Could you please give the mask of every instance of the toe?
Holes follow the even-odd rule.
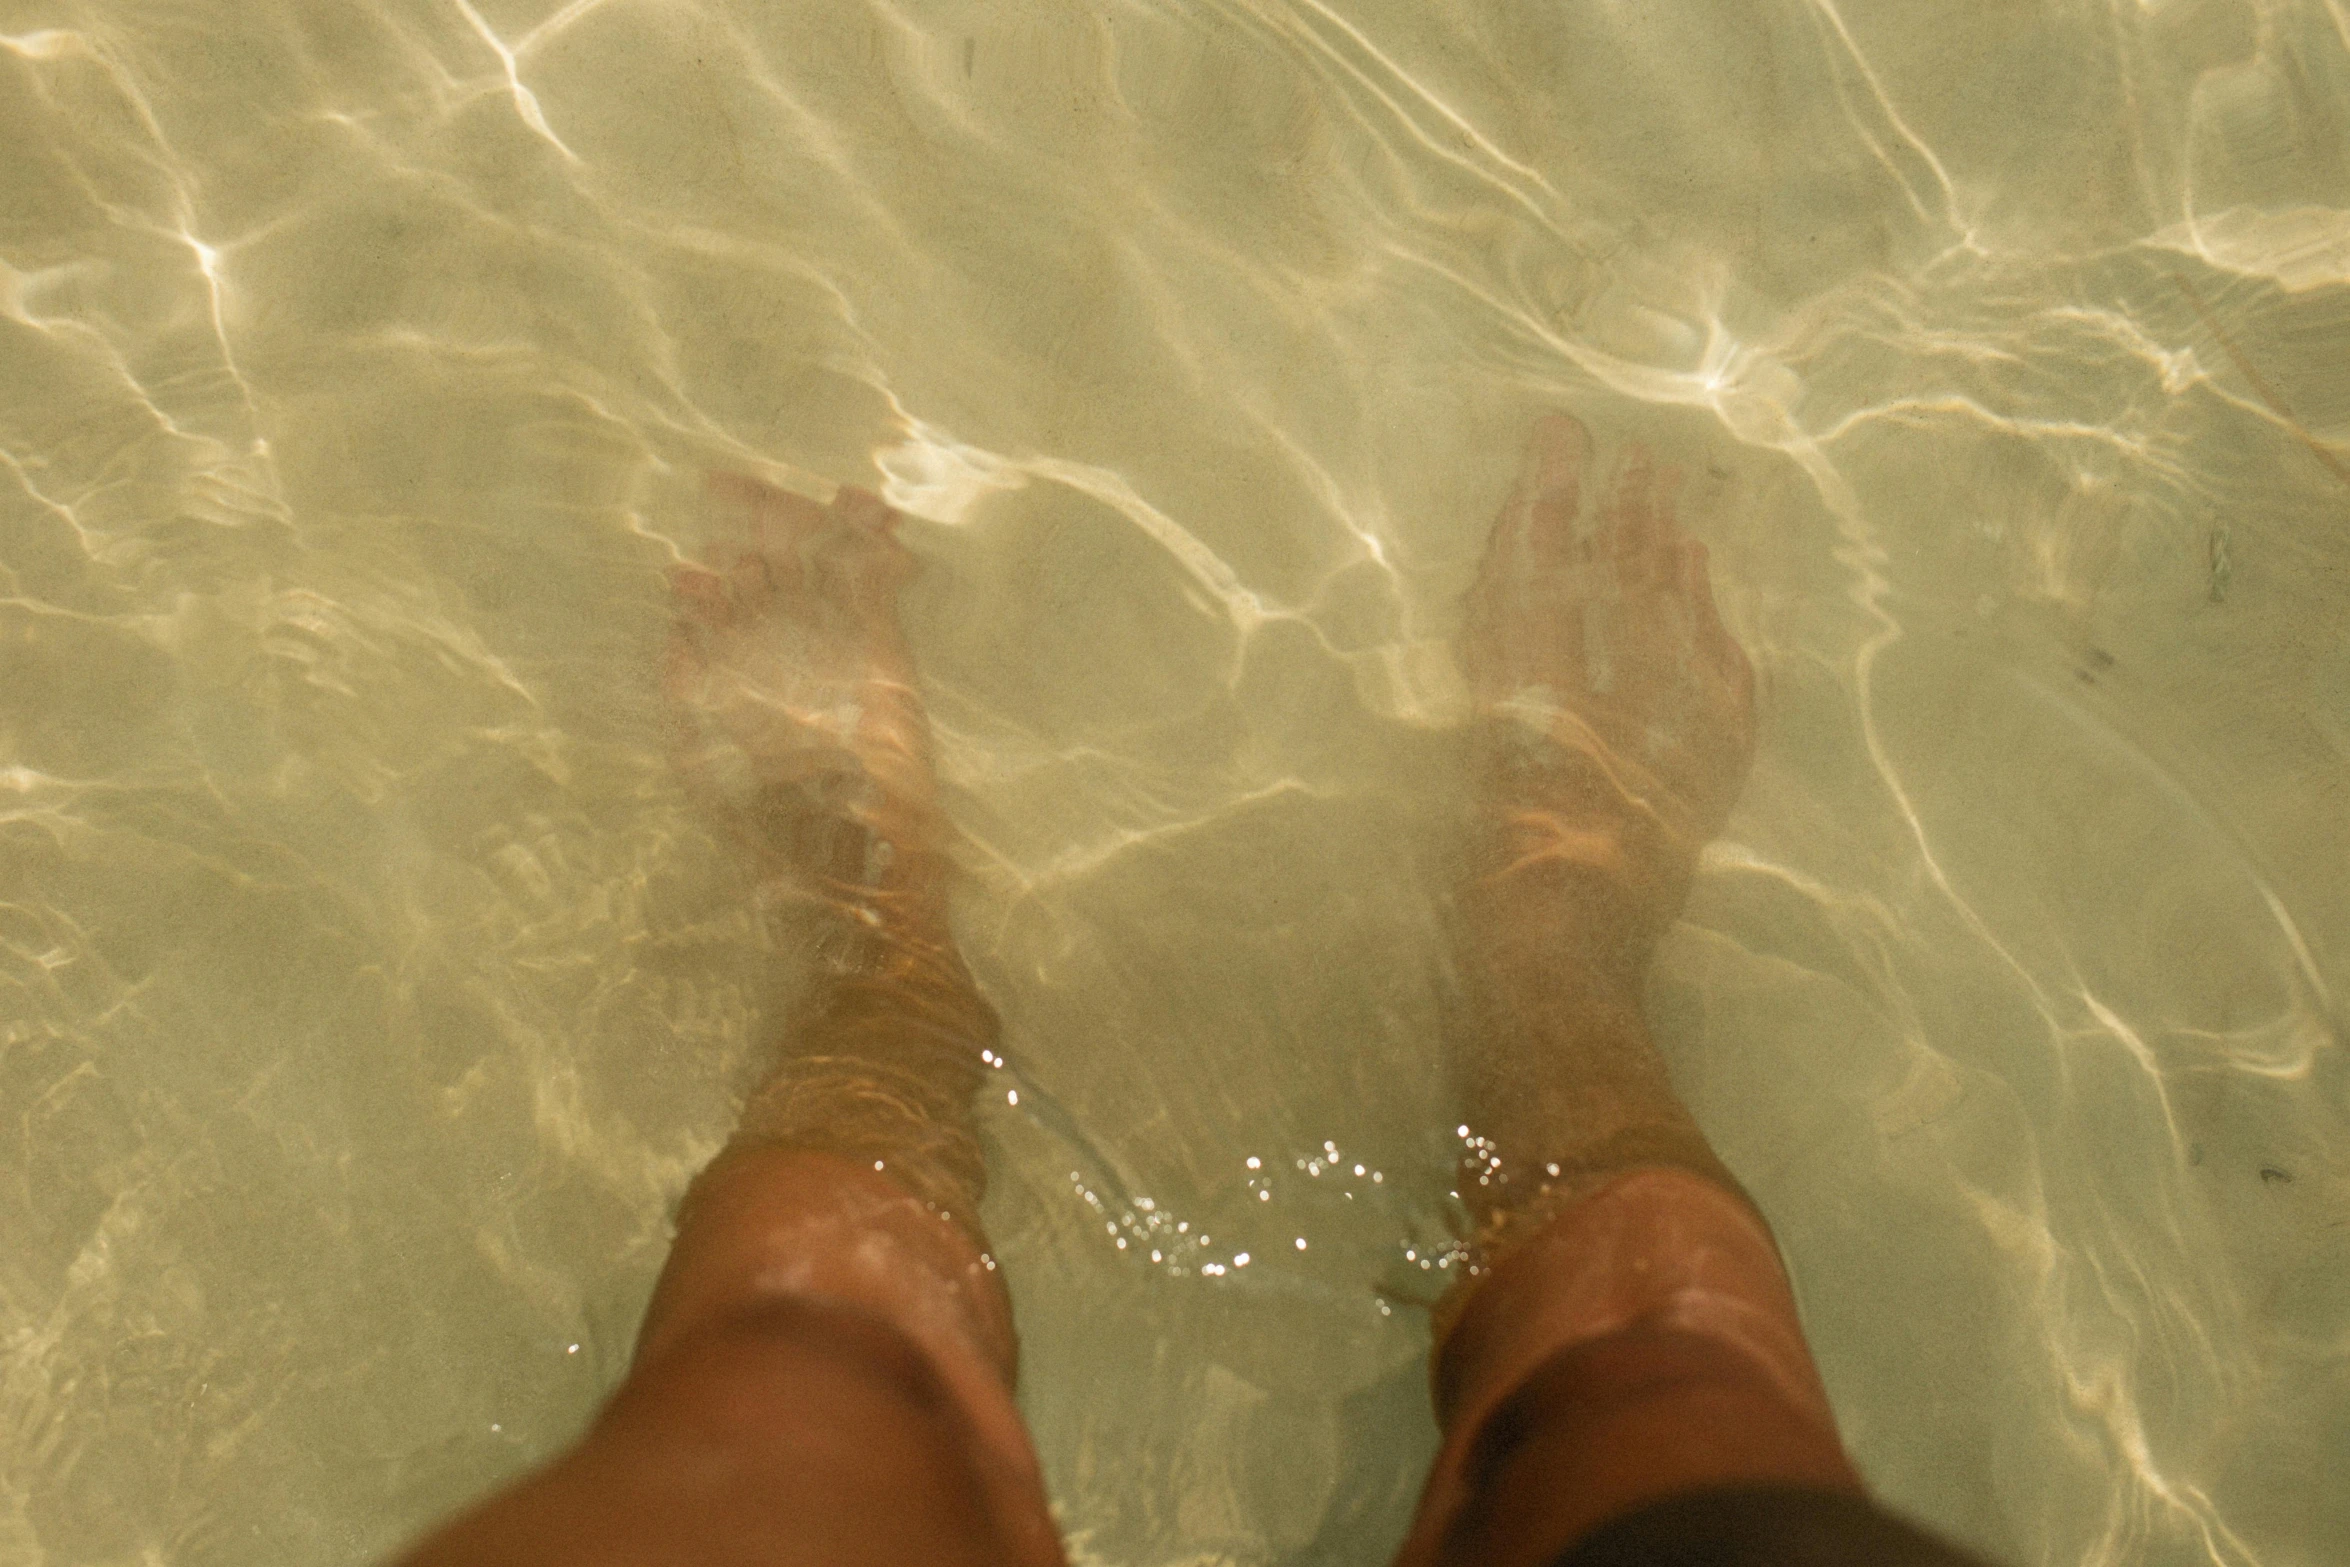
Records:
[[[1677,465],[1668,465],[1658,472],[1654,487],[1652,509],[1655,528],[1660,542],[1675,543],[1684,541],[1686,537],[1679,525],[1676,512],[1677,501],[1684,486],[1685,472]]]
[[[1689,610],[1689,624],[1710,650],[1711,634],[1706,622],[1711,605],[1703,546],[1694,540],[1682,540],[1668,546],[1668,561],[1660,576],[1660,582],[1675,596],[1685,601]]]
[[[1635,443],[1629,447],[1608,508],[1615,562],[1620,579],[1626,586],[1645,584],[1653,579],[1657,534],[1654,517],[1654,460],[1645,444]]]
[[[894,610],[894,593],[915,574],[918,562],[896,535],[901,516],[871,491],[843,485],[831,508],[832,526],[825,537],[817,560],[818,590],[822,596],[882,615]]]
[[[756,616],[772,598],[791,569],[789,555],[777,556],[762,550],[736,551],[722,569],[728,595],[732,602],[732,614],[737,617]]]
[[[861,487],[843,484],[837,492],[831,507],[831,515],[836,522],[863,532],[885,534],[893,533],[900,516],[876,494]]]
[[[1516,571],[1528,556],[1537,562],[1564,557],[1571,539],[1583,473],[1590,454],[1590,437],[1581,423],[1570,416],[1553,413],[1538,420],[1530,434],[1513,490],[1489,532],[1482,567],[1485,576]]]
[[[1582,481],[1592,449],[1588,430],[1572,416],[1553,413],[1540,419],[1532,432],[1513,501],[1505,516],[1516,524],[1517,540],[1536,563],[1555,564],[1570,559]]]
[[[745,571],[729,571],[762,600],[775,591],[790,591],[800,583],[800,560],[804,549],[826,529],[828,511],[807,497],[740,474],[712,473],[706,483],[716,511],[741,542],[729,564],[738,568],[745,556],[765,561],[764,578]]]
[[[665,646],[660,666],[661,687],[674,706],[690,703],[699,692],[706,666],[700,652],[686,627],[674,626]]]
[[[1673,507],[1683,484],[1683,471],[1675,465],[1656,470],[1647,500],[1645,525],[1647,543],[1643,562],[1637,573],[1643,582],[1662,589],[1677,590],[1683,585],[1686,548],[1692,543],[1678,525]]]
[[[1684,547],[1684,586],[1702,647],[1718,666],[1733,670],[1751,705],[1755,674],[1749,660],[1722,620],[1710,586],[1709,553],[1704,543],[1691,539]]]
[[[673,568],[669,575],[673,599],[679,618],[685,623],[716,628],[730,624],[734,617],[734,605],[725,580],[718,572],[701,566],[686,565]]]
[[[1530,435],[1524,474],[1538,494],[1570,490],[1579,484],[1592,452],[1592,437],[1581,421],[1566,413],[1552,412],[1538,419]]]
[[[826,509],[807,497],[741,474],[714,472],[708,478],[708,490],[718,509],[739,519],[744,532],[760,549],[790,549],[825,526]]]

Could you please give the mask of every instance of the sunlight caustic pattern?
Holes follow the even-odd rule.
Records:
[[[1532,419],[1559,407],[1684,469],[1683,511],[1763,684],[1759,766],[1656,970],[1650,1005],[1684,1095],[1778,1228],[1852,1450],[1888,1499],[2006,1562],[2303,1567],[2350,1542],[2350,1123],[2342,1040],[2350,844],[2350,17],[2340,0],[1540,6],[1473,0],[872,0],[790,7],[717,0],[201,0],[176,7],[0,0],[0,1299],[0,1558],[42,1565],[362,1560],[565,1443],[618,1375],[683,1182],[718,1144],[797,992],[794,932],[667,768],[658,687],[669,569],[706,541],[710,473],[883,492],[924,564],[904,603],[966,868],[963,944],[1007,1028],[988,1094],[996,1235],[1027,1337],[1025,1397],[1076,1560],[1136,1566],[1376,1561],[1401,1531],[1427,1450],[1425,1309],[1460,1253],[1449,1177],[1463,1141],[1429,1046],[1449,994],[1433,904],[1459,784],[1457,605]]]

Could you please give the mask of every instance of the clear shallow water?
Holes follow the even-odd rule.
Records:
[[[568,1441],[618,1375],[680,1191],[793,1006],[792,943],[668,775],[653,679],[670,564],[705,534],[704,472],[888,484],[930,566],[907,600],[973,873],[963,931],[1011,1040],[991,1214],[1026,1329],[1026,1401],[1080,1561],[1372,1561],[1398,1534],[1431,1439],[1418,1370],[1453,1143],[1429,1045],[1443,989],[1427,855],[1449,803],[1450,615],[1535,410],[1558,404],[1684,463],[1728,615],[1765,673],[1763,756],[1657,973],[1652,1006],[1684,1091],[1777,1224],[1850,1445],[1887,1497],[2008,1562],[2321,1563],[2350,1548],[2350,1181],[2341,1036],[2350,860],[2350,16],[2338,2],[2077,5],[869,4],[0,5],[0,1560],[47,1564],[361,1561]]]

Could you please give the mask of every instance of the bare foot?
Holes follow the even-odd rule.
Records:
[[[737,475],[712,477],[711,498],[732,524],[732,539],[704,551],[705,566],[679,568],[672,577],[677,613],[664,668],[683,774],[700,795],[734,820],[768,876],[875,920],[874,893],[936,890],[935,853],[945,842],[925,717],[897,614],[896,591],[914,574],[915,560],[894,535],[898,516],[870,492],[844,486],[829,507]]]
[[[917,564],[895,535],[900,518],[871,492],[843,486],[829,506],[738,476],[713,476],[710,490],[732,536],[672,576],[677,613],[663,668],[682,772],[689,786],[739,829],[770,884],[801,896],[817,917],[811,945],[819,965],[785,1032],[773,1076],[746,1102],[732,1150],[787,1149],[838,1156],[888,1176],[986,1246],[976,1221],[986,1170],[970,1107],[999,1039],[998,1023],[954,948],[946,914],[949,829],[938,802],[929,731],[895,601]]]
[[[1516,489],[1493,529],[1468,605],[1459,651],[1478,714],[1481,808],[1499,837],[1484,868],[1497,878],[1529,865],[1569,862],[1605,875],[1649,930],[1659,930],[1679,912],[1703,845],[1719,832],[1744,782],[1754,745],[1754,675],[1746,657],[1722,625],[1710,593],[1704,546],[1681,533],[1671,513],[1678,472],[1657,472],[1645,448],[1633,446],[1609,494],[1586,509],[1592,442],[1583,424],[1554,414],[1537,424]]]

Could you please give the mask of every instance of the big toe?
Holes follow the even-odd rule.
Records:
[[[669,577],[673,605],[678,621],[685,625],[721,630],[736,620],[737,607],[722,571],[703,564],[683,564],[670,568]]]
[[[1584,478],[1594,446],[1586,426],[1569,414],[1551,413],[1538,420],[1529,438],[1516,487],[1498,532],[1542,563],[1562,561],[1569,557]]]
[[[1553,411],[1537,419],[1529,439],[1528,458],[1537,476],[1547,483],[1556,481],[1577,482],[1592,453],[1593,441],[1587,426],[1571,414]]]
[[[820,589],[828,596],[872,610],[886,610],[894,601],[894,592],[915,574],[919,561],[897,536],[898,513],[870,491],[843,485],[831,508],[832,525],[824,537],[819,570]]]

